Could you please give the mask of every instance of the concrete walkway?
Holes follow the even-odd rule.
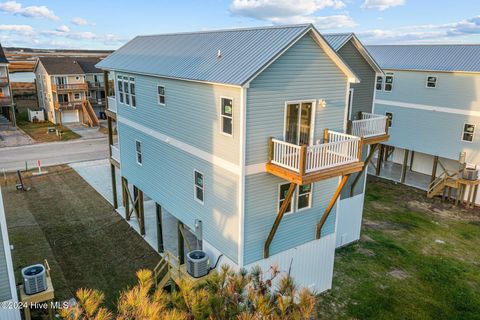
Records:
[[[70,124],[65,124],[64,126],[81,136],[81,139],[94,139],[103,138],[107,135],[99,131],[99,127],[89,127],[84,125],[80,123],[72,123]]]
[[[7,147],[17,146],[28,145],[35,143],[35,141],[22,130],[16,127],[13,127],[9,121],[5,117],[0,115],[0,148]]]

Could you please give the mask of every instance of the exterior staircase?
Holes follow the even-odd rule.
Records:
[[[175,257],[170,251],[166,251],[162,254],[162,258],[153,271],[154,275],[154,280],[157,288],[162,288],[173,285],[182,278],[183,272],[178,257]]]
[[[89,126],[99,126],[99,121],[97,117],[93,108],[88,100],[85,100],[82,104],[82,108],[83,114],[87,116],[87,117],[86,121]]]
[[[453,172],[446,170],[438,177],[434,181],[429,184],[427,191],[427,197],[432,198],[439,195],[442,195],[447,187],[458,189],[459,185],[458,180],[461,172],[457,171]]]

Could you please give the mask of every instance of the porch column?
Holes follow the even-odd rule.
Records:
[[[409,151],[408,149],[405,149],[404,154],[404,158],[402,166],[402,171],[400,181],[400,183],[404,184],[403,183],[405,182],[407,170],[407,165],[408,161]]]
[[[437,168],[438,166],[439,156],[434,156],[434,158],[432,170],[431,178],[430,182],[433,182],[436,178]]]
[[[116,173],[115,166],[112,164],[110,164],[111,174],[112,191],[113,201],[113,205],[114,209],[117,209],[118,207],[117,193],[116,178]]]
[[[376,176],[380,176],[382,163],[383,161],[385,146],[386,145],[380,144],[380,147],[378,153],[377,159],[376,172]]]
[[[178,245],[177,243],[178,251],[178,258],[181,265],[185,263],[184,252],[184,244],[185,238],[184,240],[183,234],[181,230],[184,226],[182,222],[179,220],[177,220],[177,233]]]
[[[162,207],[157,203],[155,203],[156,207],[156,211],[157,229],[157,244],[158,252],[162,253],[164,252],[163,235],[162,216]]]

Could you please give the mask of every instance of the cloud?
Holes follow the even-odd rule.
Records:
[[[361,6],[362,9],[374,9],[382,11],[392,7],[400,6],[405,4],[405,0],[365,0],[363,4]]]
[[[72,19],[72,23],[76,25],[82,26],[89,25],[93,25],[95,24],[91,23],[87,20],[83,18],[79,17],[75,17]]]
[[[31,35],[34,33],[34,29],[29,25],[0,25],[0,32],[7,32],[16,33],[24,35]]]
[[[61,32],[70,32],[70,28],[69,27],[65,25],[62,25],[58,27],[57,26],[56,31]]]
[[[442,24],[418,25],[406,26],[388,30],[371,30],[363,32],[359,32],[358,36],[370,43],[383,43],[387,42],[394,43],[409,43],[432,42],[452,42],[453,38],[466,37],[476,35],[480,35],[480,16],[476,16],[471,18],[452,23]]]
[[[56,21],[61,19],[55,15],[53,11],[49,9],[45,6],[30,6],[23,8],[22,4],[15,1],[7,1],[0,4],[0,11],[24,16],[25,17],[38,18],[42,18]]]
[[[321,10],[327,8],[340,9],[345,7],[345,3],[340,0],[299,0],[295,1],[285,0],[234,0],[230,6],[230,12],[235,15],[266,21],[276,24],[307,23],[315,23],[320,29],[333,28],[351,27],[356,25],[352,19],[346,15],[317,16],[316,13]]]

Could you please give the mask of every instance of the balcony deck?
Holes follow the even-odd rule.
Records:
[[[332,131],[326,129],[325,138],[325,143],[308,146],[300,146],[272,138],[269,142],[269,161],[266,165],[266,171],[281,178],[296,184],[301,185],[307,184],[327,179],[338,176],[345,176],[362,170],[364,164],[361,160],[362,139],[358,137]]]
[[[52,91],[57,92],[79,91],[87,91],[88,89],[88,84],[86,83],[78,83],[76,84],[61,84],[63,85],[52,84]]]
[[[60,102],[56,101],[55,100],[54,105],[55,110],[78,110],[82,108],[82,101],[70,102]]]
[[[349,134],[363,138],[364,144],[375,144],[383,142],[389,140],[388,129],[389,120],[387,116],[380,115],[369,113],[361,113],[361,119],[357,120],[350,121],[348,125],[349,128],[348,131]]]

